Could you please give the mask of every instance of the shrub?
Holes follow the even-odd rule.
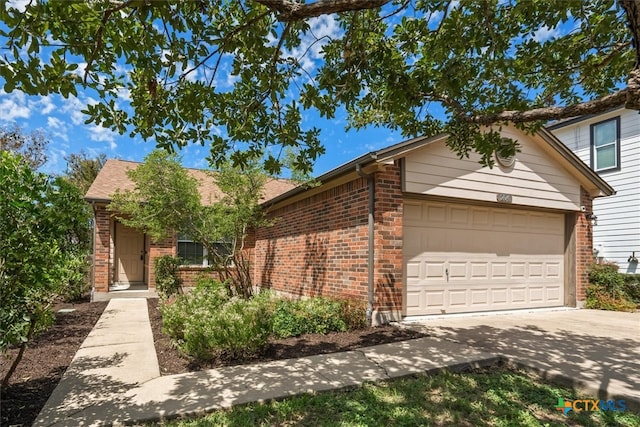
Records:
[[[355,305],[348,306],[346,301],[332,299],[320,297],[294,301],[283,299],[276,303],[273,316],[273,333],[276,337],[283,338],[301,335],[307,333],[316,333],[325,334],[329,332],[343,332],[348,330],[348,325],[361,325],[355,319]],[[345,319],[346,314],[349,318]],[[364,313],[362,319],[364,320]]]
[[[628,274],[624,276],[624,282],[623,289],[628,298],[636,304],[640,304],[640,275],[636,274]]]
[[[202,280],[191,293],[184,295],[177,295],[174,300],[168,300],[162,305],[163,329],[174,341],[180,350],[197,359],[206,360],[221,356],[235,358],[251,357],[260,353],[266,348],[271,330],[270,299],[269,294],[260,294],[248,300],[236,297],[230,298],[226,285],[212,280]]]
[[[637,289],[632,285],[625,284],[625,275],[618,273],[618,267],[616,264],[608,263],[606,264],[596,264],[591,267],[589,274],[589,280],[590,284],[586,290],[587,295],[586,308],[620,311],[634,311],[637,302],[633,299],[638,295],[634,294]]]
[[[595,309],[617,311],[635,311],[635,304],[623,297],[612,295],[607,288],[601,285],[589,285],[586,289],[587,298],[586,299],[585,307],[591,309]]]
[[[160,297],[164,299],[168,298],[173,295],[182,293],[182,281],[179,275],[179,267],[181,263],[179,258],[167,255],[155,259],[155,279],[156,289]]]
[[[367,327],[366,311],[367,307],[367,302],[360,300],[341,300],[341,317],[345,323],[346,329],[350,331],[353,330],[363,329]]]
[[[91,286],[88,278],[89,264],[86,258],[76,257],[68,260],[67,263],[68,268],[66,280],[67,284],[62,291],[62,298],[66,301],[78,301],[87,295],[90,291]]]
[[[623,276],[618,271],[618,266],[615,264],[608,263],[606,264],[595,264],[591,266],[589,273],[589,282],[590,284],[599,286],[611,295],[614,296],[620,296],[624,282]]]

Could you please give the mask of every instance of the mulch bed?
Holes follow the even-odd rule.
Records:
[[[0,398],[0,426],[31,426],[50,395],[57,385],[70,362],[106,307],[106,302],[91,303],[87,299],[73,304],[58,304],[55,309],[71,308],[76,310],[66,313],[57,313],[55,323],[50,329],[38,336],[30,343],[10,381],[8,388],[2,391]],[[0,356],[0,375],[3,379],[19,349],[13,348],[8,350],[6,357]]]
[[[198,362],[181,354],[172,344],[169,338],[162,331],[162,320],[158,306],[158,299],[148,300],[148,307],[160,369],[162,375],[170,375],[226,366],[230,366],[279,360],[303,357],[315,355],[332,353],[381,344],[420,338],[427,335],[413,330],[403,329],[388,325],[349,332],[337,333],[330,333],[326,335],[316,334],[308,334],[293,338],[281,339],[270,339],[269,346],[264,354],[253,358],[240,360],[219,358],[205,362]]]
[[[47,331],[32,341],[26,351],[6,390],[2,391],[0,398],[0,426],[29,426],[33,423],[62,376],[72,359],[106,307],[107,302],[97,302],[91,303],[86,300],[72,304],[60,304],[54,309],[73,308],[73,312],[56,314],[56,323]],[[374,345],[418,338],[426,336],[418,332],[386,326],[344,333],[333,333],[326,335],[310,334],[295,338],[271,340],[265,354],[251,359],[240,360],[216,359],[202,364],[182,355],[172,344],[167,336],[162,333],[162,321],[158,307],[158,299],[149,299],[148,307],[161,374],[170,375],[218,367],[286,359],[344,351]],[[0,357],[0,376],[4,376],[18,350],[10,349],[7,353],[7,358]]]

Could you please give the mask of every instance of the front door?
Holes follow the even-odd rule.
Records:
[[[144,283],[144,236],[141,232],[120,223],[116,223],[116,245],[117,267],[117,281],[121,283]]]

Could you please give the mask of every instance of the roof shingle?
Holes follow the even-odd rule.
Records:
[[[128,190],[132,190],[136,187],[127,174],[127,171],[136,168],[142,163],[113,159],[109,159],[104,165],[85,195],[85,199],[89,201],[102,202],[109,202],[116,189],[123,191]],[[221,198],[223,194],[217,186],[207,171],[195,169],[187,169],[188,173],[198,181],[201,199],[204,204],[208,204],[217,199]],[[281,179],[269,178],[264,187],[263,196],[260,202],[265,202],[274,198],[296,187],[295,183],[289,180]]]

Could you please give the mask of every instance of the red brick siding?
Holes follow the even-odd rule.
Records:
[[[588,283],[588,274],[589,266],[594,262],[593,251],[593,229],[591,223],[586,217],[586,213],[592,213],[592,199],[588,193],[583,189],[581,189],[581,203],[585,208],[585,213],[581,212],[577,213],[576,228],[576,297],[577,301],[584,301],[586,298],[586,287]]]
[[[199,279],[204,276],[209,277],[216,278],[218,277],[217,273],[209,270],[207,268],[190,266],[185,266],[179,268],[179,276],[183,281],[183,287],[195,287]]]
[[[94,217],[95,222],[94,235],[95,243],[94,256],[94,286],[95,292],[108,292],[111,274],[110,262],[111,246],[111,223],[110,216],[105,207],[98,205],[95,210]]]
[[[388,166],[385,172],[376,173],[375,190],[375,261],[376,265],[375,276],[375,308],[384,311],[393,310],[402,311],[403,276],[403,197],[401,189],[401,171],[399,166]]]
[[[310,296],[319,295],[367,300],[368,290],[368,208],[369,194],[367,178],[357,178],[351,181],[271,212],[269,216],[275,222],[271,226],[258,229],[256,233],[254,279],[256,284],[292,294]],[[402,199],[400,183],[400,168],[392,166],[385,172],[375,173],[376,198],[375,229],[375,309],[400,309],[402,300]]]
[[[171,256],[175,256],[176,254],[177,241],[175,236],[174,236],[159,242],[150,241],[148,249],[148,262],[146,276],[149,289],[155,289],[155,259],[159,257],[168,255]]]

